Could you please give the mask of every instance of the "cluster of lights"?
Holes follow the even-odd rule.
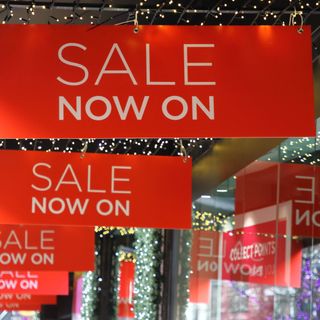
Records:
[[[277,147],[265,156],[261,158],[261,160],[274,161],[309,164],[310,165],[320,165],[320,131],[318,131],[316,138],[305,137],[303,138],[290,138],[285,141],[280,145],[280,149]]]
[[[135,234],[135,228],[131,228],[115,227],[109,227],[104,226],[100,227],[95,227],[95,232],[100,233],[103,235],[108,235],[112,233],[117,233],[121,235],[119,236],[131,235]]]
[[[220,213],[207,212],[205,211],[203,212],[196,210],[193,216],[193,230],[214,231],[223,231],[229,224],[233,225],[235,224],[234,219],[234,214],[230,215],[219,212]]]
[[[118,254],[118,258],[119,262],[131,262],[136,263],[136,254],[132,252],[130,252],[120,251]]]

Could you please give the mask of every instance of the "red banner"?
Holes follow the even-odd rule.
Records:
[[[240,172],[238,173],[236,181],[236,214],[240,215],[246,212],[253,211],[261,215],[263,211],[264,216],[273,215],[275,220],[277,214],[281,218],[291,222],[291,233],[293,236],[316,237],[320,237],[320,168],[312,165],[256,161]],[[276,213],[276,206],[282,209]]]
[[[0,136],[8,138],[117,137],[267,137],[315,136],[310,27],[305,26],[303,35],[297,32],[297,27],[267,26],[212,26],[208,27],[156,26],[139,26],[139,33],[133,33],[133,26],[101,26],[94,28],[82,25],[75,26],[55,25],[1,25],[0,30],[2,45],[0,60],[5,62],[1,68],[0,83],[1,87]],[[170,60],[165,53],[170,51]],[[19,87],[19,95],[14,91]],[[261,118],[266,125],[261,126]]]
[[[57,297],[52,295],[50,296],[41,295],[37,296],[38,295],[24,294],[18,294],[4,293],[0,293],[0,303],[27,303],[33,305],[39,305],[44,304],[49,305],[56,304],[57,301]]]
[[[6,294],[10,293],[19,294],[47,295],[67,295],[69,287],[69,277],[68,272],[53,272],[55,271],[47,272],[43,271],[37,272],[24,272],[0,271],[0,294],[4,293]]]
[[[22,311],[20,310],[29,311],[40,311],[41,307],[41,305],[39,304],[32,304],[25,302],[12,302],[14,303],[8,302],[0,302],[0,311]]]
[[[93,227],[70,227],[42,226],[30,225],[26,226],[20,225],[0,225],[0,267],[2,271],[5,270],[11,271],[26,270],[32,271],[36,270],[67,271],[85,271],[94,270],[94,264],[95,236]],[[78,246],[82,250],[75,250]]]
[[[191,159],[185,163],[181,157],[116,155],[94,154],[86,154],[84,158],[80,158],[80,154],[8,151],[1,151],[0,165],[3,170],[0,185],[2,191],[0,197],[1,204],[0,213],[0,219],[2,223],[10,224],[105,225],[139,227],[166,228],[191,228],[191,222],[190,206],[191,200]]]

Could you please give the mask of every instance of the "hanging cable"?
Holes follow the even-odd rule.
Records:
[[[300,23],[298,28],[297,31],[299,33],[303,33],[304,30],[303,27],[304,22],[303,13],[302,11],[297,11],[294,7],[294,12],[291,13],[289,19],[289,26],[293,26],[298,25],[298,24],[296,20],[297,16],[300,20]]]

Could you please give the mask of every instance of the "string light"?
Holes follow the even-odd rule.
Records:
[[[153,24],[165,24],[168,16],[168,23],[173,24],[172,16],[176,15],[179,18],[174,22],[184,23],[207,24],[226,25],[238,23],[238,19],[245,20],[247,24],[262,24],[266,23],[271,24],[283,24],[290,14],[294,10],[291,6],[281,8],[274,6],[272,0],[260,0],[260,3],[248,4],[244,7],[237,5],[235,0],[228,0],[220,1],[215,5],[210,8],[200,8],[197,6],[193,7],[192,1],[188,1],[183,3],[171,0],[159,3],[155,3],[148,0],[138,1],[140,15],[140,19],[139,24],[149,24],[150,14],[153,16],[151,20]],[[130,8],[122,7],[116,7],[112,4],[92,2],[89,7],[85,6],[80,6],[77,2],[61,5],[55,2],[54,4],[49,6],[43,5],[37,5],[30,1],[27,11],[33,16],[37,16],[35,20],[31,19],[30,23],[38,22],[40,17],[42,23],[48,23],[45,19],[53,19],[58,23],[65,23],[67,19],[60,19],[61,16],[69,16],[65,13],[69,10],[76,13],[80,10],[94,12],[99,12],[99,18],[95,21],[90,21],[89,16],[75,16],[72,22],[76,23],[79,19],[79,23],[83,21],[89,23],[103,23],[102,11],[109,11],[117,16],[116,23],[126,21],[119,21],[119,12],[130,12]],[[311,19],[313,15],[318,16],[319,1],[309,1],[299,1],[299,7],[305,16],[309,16],[311,24],[315,19]],[[22,7],[9,0],[9,2],[13,9],[20,13]],[[267,11],[274,19],[269,21],[268,16],[264,15]],[[242,9],[240,18],[234,18],[240,9]],[[39,12],[44,10],[48,11],[49,15],[43,15]],[[0,9],[6,9],[5,3],[0,3]],[[219,14],[221,21],[214,20],[217,14]],[[123,13],[123,20],[128,18]],[[8,22],[3,17],[2,21]],[[22,14],[20,17],[25,18]],[[184,17],[188,14],[188,18]],[[15,19],[14,23],[18,23]]]
[[[90,271],[83,274],[82,296],[81,315],[81,319],[84,320],[90,320],[94,319],[94,315],[95,311],[97,296],[97,291],[96,276],[95,272]]]
[[[159,247],[160,243],[159,238],[159,231],[155,229],[137,229],[135,234],[136,240],[134,244],[134,247],[136,255],[136,267],[134,289],[134,303],[135,319],[140,320],[152,320],[156,319],[156,315],[157,305],[156,298],[160,292],[159,287],[159,281],[157,278],[157,271],[160,267],[160,259],[159,255],[161,251]]]

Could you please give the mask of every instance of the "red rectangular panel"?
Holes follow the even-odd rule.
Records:
[[[0,165],[3,170],[0,185],[2,191],[0,195],[0,222],[8,224],[102,225],[140,227],[165,228],[191,228],[191,159],[186,162],[180,157],[87,154],[82,159],[79,153],[59,153],[8,151],[1,151]]]
[[[1,293],[0,296],[0,303],[4,304],[5,303],[27,303],[32,305],[49,304],[56,304],[57,300],[57,297],[52,295],[53,296],[38,295],[40,296],[28,294],[19,294],[5,293]]]
[[[297,33],[297,27],[267,26],[210,26],[206,27],[166,26],[139,26],[139,33],[133,33],[133,26],[101,26],[97,28],[81,25],[0,25],[0,36],[2,43],[0,60],[5,62],[1,66],[0,136],[8,138],[101,137],[268,137],[315,136],[312,71],[311,34],[309,26],[304,26],[304,34]]]
[[[235,281],[240,281],[279,286],[300,287],[301,280],[302,247],[301,242],[282,237],[283,232],[282,228],[285,229],[286,221],[278,222],[279,236],[277,239],[272,235],[260,234],[271,227],[275,230],[275,222],[270,222],[254,226],[241,229],[234,233],[224,233],[225,256],[223,264],[222,278]]]
[[[94,270],[94,250],[95,235],[93,227],[66,227],[30,225],[0,225],[0,268],[2,271],[6,270],[10,271],[27,270],[32,271],[36,270],[67,271],[85,271]]]
[[[320,237],[320,172],[319,167],[312,165],[289,163],[284,163],[255,161],[237,174],[236,185],[236,214],[239,215],[254,210],[264,210],[266,213],[272,207],[285,205],[287,203],[291,204],[290,211],[286,212],[288,220],[292,221],[292,236],[316,237]],[[274,220],[277,215],[284,215],[280,209],[278,213],[274,212]]]
[[[0,310],[3,311],[40,311],[41,307],[41,305],[39,304],[32,304],[25,302],[0,302]]]
[[[68,272],[54,271],[49,272],[43,271],[37,272],[15,271],[17,272],[9,271],[0,271],[0,293],[7,293],[22,294],[45,295],[67,295],[69,290],[69,277]]]

